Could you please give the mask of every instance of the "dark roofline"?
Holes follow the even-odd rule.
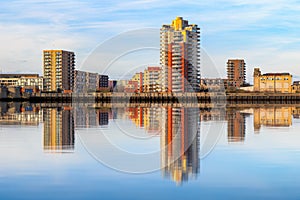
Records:
[[[272,76],[285,75],[292,75],[289,73],[266,73],[262,75],[265,76]]]
[[[40,77],[39,74],[0,74],[0,78],[17,78],[26,77],[30,77],[34,76],[35,77]]]

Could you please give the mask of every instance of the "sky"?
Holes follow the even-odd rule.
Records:
[[[294,76],[294,80],[300,77],[300,60],[299,56],[300,50],[300,1],[292,0],[263,0],[259,1],[247,0],[203,0],[199,1],[191,0],[166,1],[158,0],[120,1],[114,0],[105,1],[91,0],[82,1],[76,0],[71,1],[57,0],[16,0],[8,1],[0,0],[0,68],[3,73],[13,73],[30,72],[42,74],[42,49],[62,49],[74,51],[76,55],[76,68],[83,68],[90,55],[94,53],[98,47],[114,38],[127,32],[149,28],[158,29],[164,24],[169,24],[177,16],[181,16],[193,24],[197,24],[201,29],[201,67],[202,77],[218,76],[226,78],[226,61],[230,58],[240,58],[245,59],[247,68],[247,80],[250,82],[254,67],[260,67],[263,73],[270,72],[289,72]],[[120,76],[118,69],[125,69],[129,72],[142,68],[148,64],[149,59],[144,61],[142,56],[132,54],[128,59],[123,66],[119,65],[110,72],[112,77]],[[159,64],[159,46],[155,46],[156,50],[149,56],[143,57],[154,58],[150,65]],[[139,63],[130,64],[129,60],[140,58]],[[99,53],[108,54],[114,49],[109,48]],[[210,68],[215,68],[215,74],[209,74]],[[91,70],[102,72],[105,67]],[[113,55],[112,60],[121,55]],[[159,35],[153,37],[159,41]]]

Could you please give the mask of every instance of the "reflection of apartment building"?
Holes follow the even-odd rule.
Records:
[[[300,107],[294,107],[293,106],[292,111],[293,118],[300,119]]]
[[[199,110],[192,108],[175,108],[169,107],[162,110],[162,119],[161,148],[161,162],[162,166],[161,168],[163,176],[167,178],[170,178],[178,184],[180,184],[184,181],[188,181],[188,179],[196,177],[199,172],[199,128],[198,124],[199,118]]]
[[[62,152],[75,149],[74,148],[74,139],[75,141],[74,132],[74,124],[73,113],[70,109],[66,107],[67,108],[45,108],[43,113],[44,117],[44,125],[43,129],[44,135],[44,150],[48,150],[56,152]]]
[[[151,135],[160,135],[161,133],[161,108],[153,107],[143,108],[144,117],[143,122],[144,120],[144,127],[148,134]]]
[[[241,112],[237,110],[227,109],[224,107],[222,108],[202,109],[200,109],[200,121],[206,122],[207,121],[227,121],[227,132],[228,142],[231,143],[238,142],[242,142],[245,140],[246,124],[246,118],[248,114],[244,113],[241,113]]]
[[[110,113],[108,110],[98,110],[99,122],[99,126],[101,126],[108,125],[109,121],[109,117]]]
[[[25,126],[23,125],[34,126],[38,126],[41,121],[42,123],[42,113],[38,107],[30,105],[26,105],[19,103],[15,103],[12,105],[8,105],[8,103],[6,102],[2,102],[1,108],[0,121],[0,125],[20,125]]]
[[[255,68],[253,76],[254,80],[254,91],[267,92],[273,92],[288,93],[292,92],[292,86],[291,88],[292,82],[292,77],[293,76],[288,73],[271,73],[261,74],[261,72],[259,68]]]
[[[72,52],[61,50],[44,50],[43,53],[43,73],[44,77],[43,90],[46,91],[57,91],[58,89],[63,90],[73,90],[74,85],[74,81],[75,59],[75,54]]]
[[[109,115],[109,110],[107,109],[99,109],[91,108],[83,106],[76,106],[74,109],[74,120],[75,128],[87,128],[100,126],[104,125],[108,125]]]
[[[155,107],[132,107],[126,109],[128,116],[136,126],[140,128],[144,128],[147,133],[147,134],[156,136],[161,134],[161,108]]]
[[[163,25],[160,31],[160,63],[162,67],[161,80],[161,92],[181,92],[196,91],[199,89],[200,69],[199,61],[200,59],[200,35],[199,28],[194,24],[189,24],[187,20],[183,20],[182,17],[178,17],[174,20],[173,20],[171,25]]]
[[[215,108],[213,109],[200,109],[200,121],[225,121],[226,119],[226,109],[224,108]]]
[[[131,108],[127,108],[126,111],[128,115],[129,119],[133,120],[132,121],[136,126],[141,128],[144,127],[144,109],[146,108],[138,107],[129,107]]]
[[[0,85],[11,86],[17,86],[29,88],[33,88],[37,87],[38,89],[42,89],[43,87],[43,77],[41,77],[37,74],[0,74]]]
[[[229,110],[227,112],[227,126],[228,142],[243,142],[245,139],[246,124],[245,119],[245,114],[241,113],[242,112]]]
[[[154,92],[159,91],[160,85],[159,76],[160,78],[161,68],[159,67],[148,67],[148,68],[144,70],[143,85],[143,91],[146,92]]]
[[[267,107],[265,108],[255,108],[254,111],[254,130],[258,131],[262,127],[260,126],[279,127],[288,127],[292,125],[292,112],[293,108],[291,107]]]
[[[246,65],[244,60],[240,59],[229,59],[227,63],[227,83],[226,83],[228,87],[240,87],[244,85],[246,80],[245,72],[246,70]]]

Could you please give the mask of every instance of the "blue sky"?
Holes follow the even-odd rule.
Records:
[[[35,72],[42,73],[42,49],[63,49],[75,51],[77,60],[77,68],[81,68],[87,57],[102,43],[119,34],[136,29],[151,28],[159,29],[162,24],[168,24],[177,16],[181,16],[193,23],[198,25],[201,29],[201,51],[202,55],[201,68],[203,76],[212,76],[206,74],[212,64],[217,68],[219,76],[226,76],[225,66],[227,58],[245,58],[247,65],[247,80],[251,80],[252,73],[254,67],[261,67],[263,72],[291,72],[295,78],[300,77],[300,60],[299,56],[300,50],[300,1],[266,0],[257,1],[247,0],[233,0],[169,1],[156,0],[124,1],[111,0],[107,1],[88,0],[84,1],[43,0],[18,0],[8,1],[0,0],[0,7],[0,61],[0,67],[3,73],[16,72]],[[205,61],[207,54],[213,62]],[[153,62],[159,64],[158,56]],[[131,71],[129,63],[125,68]],[[142,65],[147,64],[141,60]]]

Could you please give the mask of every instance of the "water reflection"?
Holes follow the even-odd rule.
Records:
[[[74,134],[74,122],[73,113],[70,107],[64,106],[66,107],[52,108],[44,108],[43,111],[44,122],[43,126],[44,140],[44,150],[52,152],[63,152],[72,151],[74,148],[74,143],[75,139]]]
[[[43,131],[43,152],[50,152],[60,153],[69,152],[74,152],[75,144],[75,129],[82,129],[102,127],[107,127],[112,120],[117,119],[126,120],[135,125],[135,129],[142,129],[147,133],[149,137],[157,137],[160,141],[160,163],[162,176],[175,182],[179,185],[191,179],[196,179],[200,171],[200,136],[201,124],[207,122],[223,122],[227,126],[226,130],[227,141],[229,144],[238,143],[243,144],[247,138],[246,129],[246,122],[248,117],[253,117],[253,123],[254,133],[260,133],[262,127],[291,127],[294,119],[300,119],[300,108],[295,106],[274,106],[247,108],[223,107],[219,108],[209,107],[182,107],[167,105],[135,106],[136,107],[117,106],[113,108],[111,105],[104,107],[92,104],[90,105],[61,105],[33,104],[16,102],[14,103],[0,102],[0,126],[38,126],[42,123]]]
[[[36,106],[26,105],[22,104],[19,102],[10,103],[4,102],[0,102],[0,125],[19,125],[26,126],[24,125],[33,126],[37,126],[41,121],[42,123],[42,112],[40,112],[40,108]]]
[[[292,125],[292,113],[297,112],[297,108],[295,107],[266,107],[264,108],[254,108],[254,130],[258,132],[260,130],[261,126],[276,127],[288,127]]]
[[[137,127],[142,128],[146,131],[148,135],[155,136],[160,136],[161,168],[163,178],[171,179],[179,185],[190,178],[196,178],[199,171],[199,137],[200,124],[199,117],[200,117],[198,108],[183,108],[168,106],[157,107],[139,107],[127,108],[126,110],[128,117]]]
[[[75,120],[75,127],[78,128],[89,128],[101,126],[108,125],[109,118],[112,118],[111,108],[107,108],[95,109],[96,108],[86,106],[78,105],[74,106],[73,104]]]
[[[176,108],[168,107],[163,110],[163,123],[161,137],[161,157],[162,169],[161,169],[163,177],[170,178],[178,184],[180,184],[184,181],[188,181],[189,178],[196,178],[199,171],[200,166],[199,161],[199,120],[199,109],[195,108]]]
[[[227,122],[227,130],[228,142],[242,142],[245,140],[246,120],[248,116],[253,115],[253,127],[258,134],[262,126],[269,127],[290,127],[292,124],[292,118],[300,118],[300,107],[277,107],[275,106],[238,109],[236,108],[201,108],[197,109],[193,108],[174,108],[170,106],[138,107],[120,108],[114,108],[113,110],[109,107],[96,108],[92,106],[74,105],[48,107],[37,104],[33,104],[16,102],[12,103],[0,102],[0,125],[22,125],[37,126],[39,123],[44,122],[44,145],[45,149],[70,149],[74,148],[74,130],[77,128],[89,128],[109,125],[110,119],[129,119],[139,128],[143,128],[149,135],[156,136],[160,136],[162,140],[164,136],[172,133],[172,130],[180,131],[185,134],[186,132],[191,131],[198,134],[196,129],[191,129],[191,127],[197,127],[200,122],[215,121],[223,121]]]
[[[200,120],[203,121],[222,121],[227,122],[227,134],[228,142],[231,143],[235,143],[240,142],[240,143],[244,142],[245,138],[246,126],[246,117],[250,115],[249,113],[245,113],[240,110],[232,108],[220,107],[222,108],[201,109],[200,110]]]
[[[228,123],[227,128],[228,138],[228,142],[232,143],[239,142],[244,142],[245,138],[246,127],[246,123],[245,120],[247,115],[248,117],[248,114],[244,113],[239,112],[241,111],[231,110],[231,109],[227,111],[227,119]]]

